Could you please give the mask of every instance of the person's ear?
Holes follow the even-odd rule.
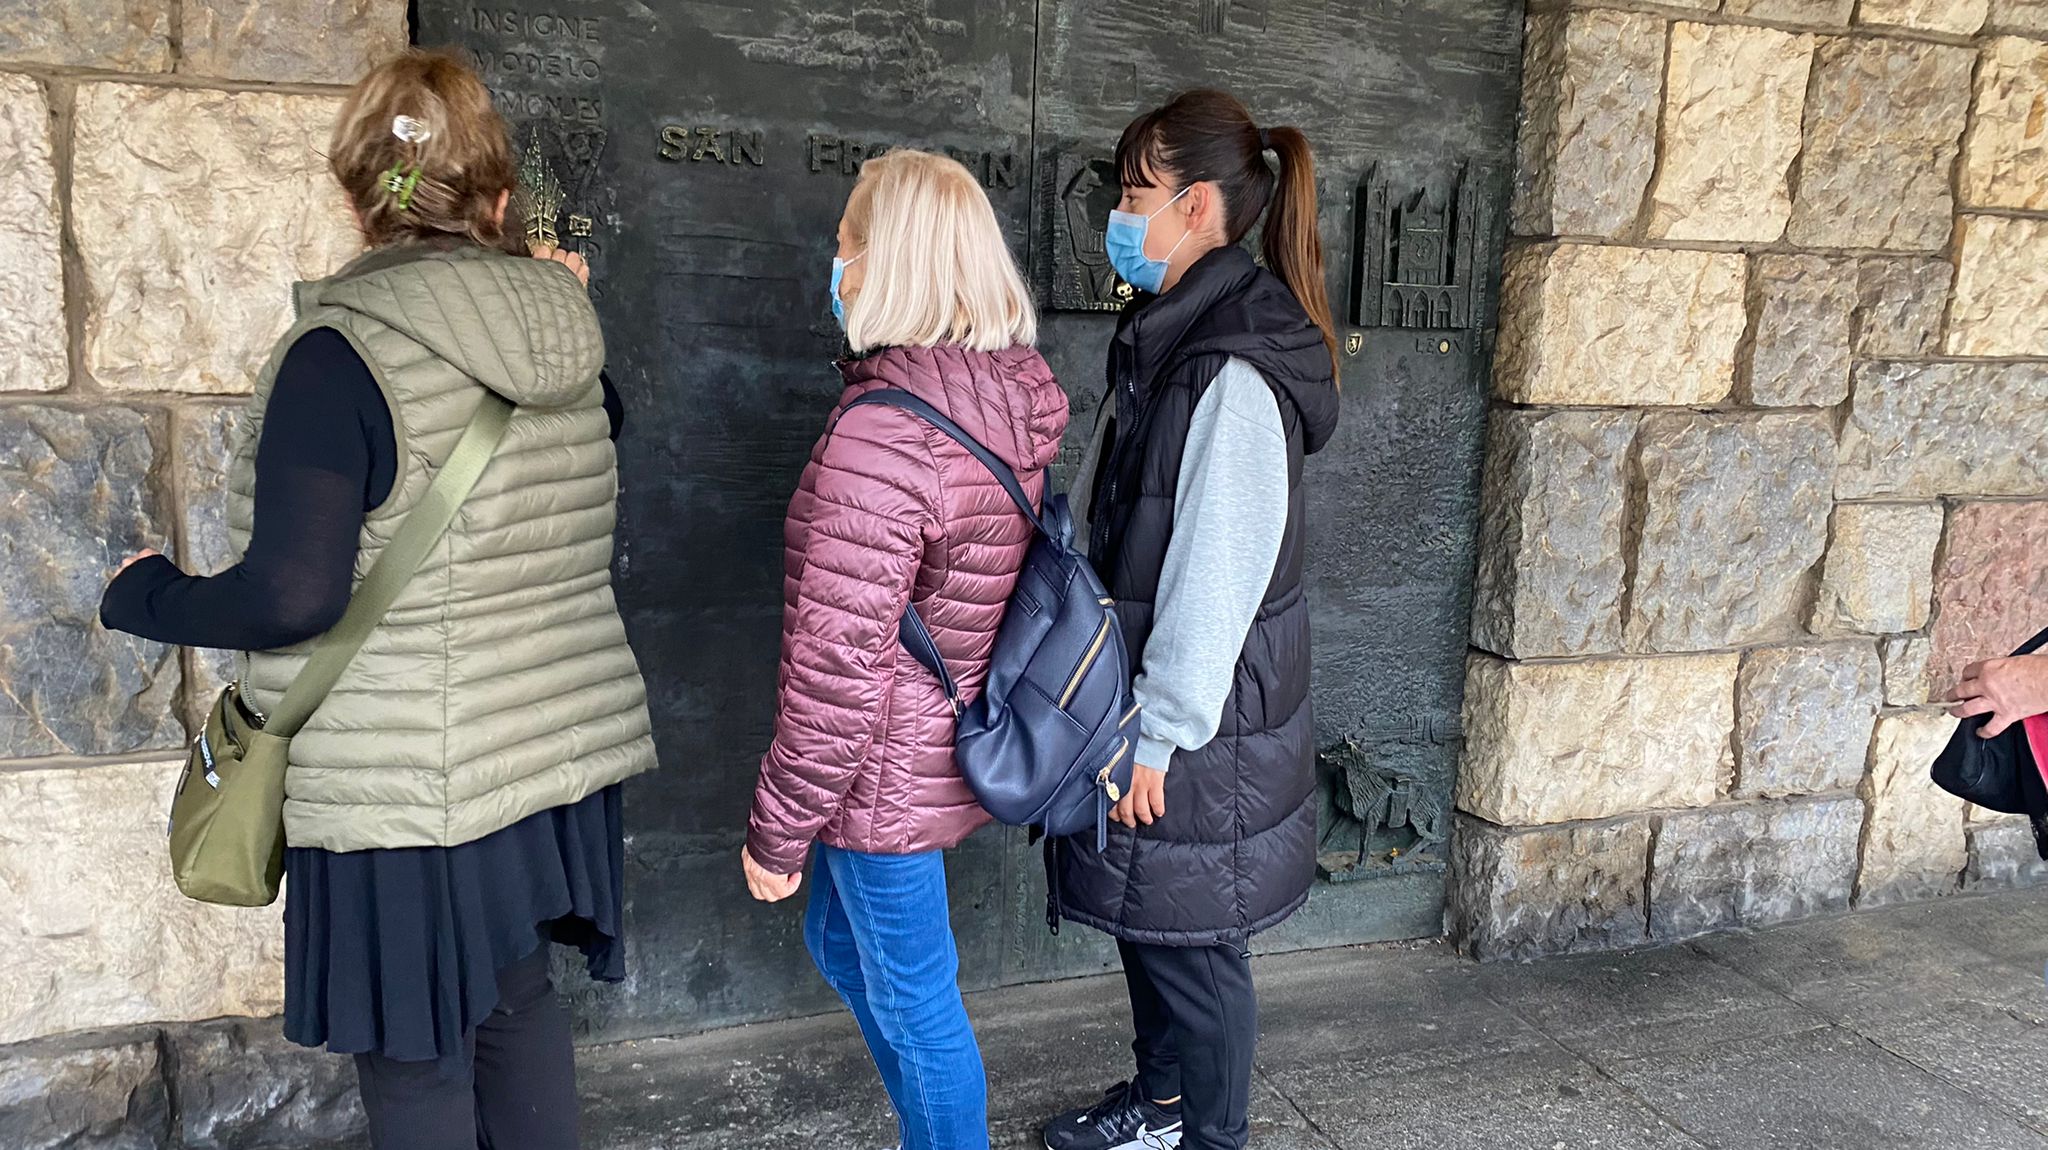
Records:
[[[493,222],[495,226],[502,228],[508,211],[511,189],[501,191],[493,211]]]
[[[1184,198],[1184,223],[1190,232],[1204,234],[1212,230],[1220,230],[1221,222],[1218,210],[1220,201],[1214,181],[1199,181],[1191,186]]]

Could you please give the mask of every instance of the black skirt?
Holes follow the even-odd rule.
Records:
[[[285,1034],[291,1041],[340,1053],[374,1053],[405,1061],[433,1060],[460,1050],[463,1039],[498,1004],[497,971],[551,941],[579,947],[594,979],[617,982],[624,977],[622,788],[615,784],[576,803],[545,810],[485,837],[459,846],[333,852],[317,849],[288,849],[286,860]]]

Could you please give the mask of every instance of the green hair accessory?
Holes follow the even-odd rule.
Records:
[[[384,190],[396,197],[397,205],[401,211],[409,211],[421,174],[420,166],[416,162],[410,165],[396,164],[382,175],[381,180]]]
[[[421,176],[421,167],[417,157],[418,147],[433,136],[425,121],[408,115],[394,116],[391,133],[401,142],[412,146],[416,159],[410,164],[396,163],[382,175],[381,182],[386,192],[396,197],[398,208],[402,211],[409,210]]]

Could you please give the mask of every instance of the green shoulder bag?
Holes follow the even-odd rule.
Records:
[[[236,906],[263,906],[275,901],[283,871],[285,845],[282,815],[290,740],[312,716],[406,584],[449,527],[501,441],[513,411],[512,403],[488,391],[445,464],[356,588],[341,620],[320,639],[272,714],[260,716],[232,684],[220,694],[192,748],[172,801],[169,847],[174,877],[180,891],[194,900]]]

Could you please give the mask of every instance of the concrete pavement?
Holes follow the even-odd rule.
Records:
[[[1252,1144],[1262,1150],[1685,1148],[2048,1148],[2048,892],[1945,899],[1707,939],[1656,950],[1480,967],[1431,942],[1294,954],[1258,960],[1263,1012]],[[885,1099],[849,1016],[838,1015],[587,1049],[582,1060],[588,1143],[602,1150],[887,1150],[896,1139]],[[969,998],[989,1071],[997,1146],[1036,1146],[1034,1127],[1048,1113],[1089,1100],[1129,1070],[1122,978],[1109,976],[985,992]]]

